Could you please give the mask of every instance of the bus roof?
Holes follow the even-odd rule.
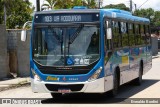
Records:
[[[103,15],[104,13],[104,16],[106,16],[110,18],[116,18],[126,20],[138,22],[143,23],[141,22],[146,23],[150,23],[150,20],[146,18],[136,16],[132,15],[133,14],[127,11],[116,9],[102,9],[101,11]]]
[[[101,13],[105,18],[105,16],[111,18],[117,18],[119,19],[131,21],[143,23],[150,23],[150,20],[149,19],[136,16],[132,15],[133,14],[127,11],[116,9],[58,9],[60,10],[56,10],[52,11],[54,10],[48,11],[43,11],[34,13],[37,14],[45,14],[60,13]]]

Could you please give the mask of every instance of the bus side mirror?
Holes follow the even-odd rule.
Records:
[[[106,31],[107,39],[112,39],[112,29],[111,28],[107,28],[107,33]]]
[[[26,30],[22,30],[21,33],[21,41],[26,41]]]
[[[27,24],[31,24],[29,25],[31,26],[32,21],[27,21],[23,26],[23,28],[21,32],[21,41],[26,41],[26,29],[25,28]]]

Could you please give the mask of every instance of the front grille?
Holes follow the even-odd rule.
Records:
[[[71,70],[63,70],[49,69],[44,69],[40,68],[40,70],[43,74],[47,74],[60,75],[73,75],[82,74],[86,74],[90,72],[90,69],[81,69],[73,70],[75,69]]]
[[[70,89],[72,91],[80,91],[84,86],[84,84],[77,84],[63,85],[49,84],[45,84],[45,85],[49,91],[58,91],[58,89]]]

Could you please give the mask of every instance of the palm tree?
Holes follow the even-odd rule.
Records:
[[[73,2],[73,0],[58,0],[55,6],[56,9],[67,9],[72,8]]]
[[[83,5],[88,7],[89,8],[96,8],[96,4],[95,0],[82,0]]]
[[[73,0],[72,3],[72,5],[76,6],[80,6],[84,4],[82,3],[85,1],[81,0]]]
[[[57,0],[44,0],[48,3],[43,4],[42,7],[43,9],[43,7],[47,7],[49,11],[49,9],[54,9],[54,7],[57,2]]]

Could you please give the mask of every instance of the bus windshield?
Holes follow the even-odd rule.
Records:
[[[48,26],[36,27],[34,32],[35,32],[33,36],[33,60],[38,63],[44,66],[84,66],[89,65],[94,62],[98,60],[100,57],[100,39],[99,26],[97,25],[87,25],[81,24],[77,26],[62,26],[64,27],[58,26]]]

